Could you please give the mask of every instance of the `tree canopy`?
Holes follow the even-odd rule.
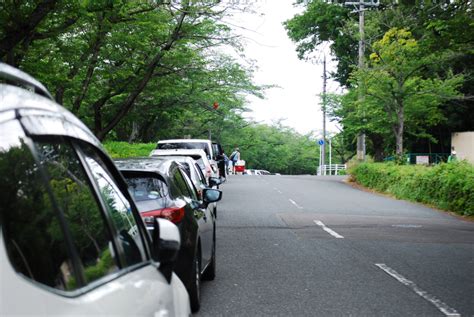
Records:
[[[369,139],[368,150],[378,161],[393,153],[401,154],[406,150],[414,152],[449,152],[450,134],[457,131],[474,130],[473,75],[474,30],[472,5],[469,1],[437,2],[399,2],[381,1],[379,8],[373,8],[365,12],[365,58],[367,67],[362,69],[357,68],[358,14],[341,2],[315,0],[297,4],[304,7],[304,11],[285,22],[288,35],[296,44],[300,58],[309,58],[319,51],[321,43],[329,43],[333,57],[339,64],[333,76],[346,89],[344,97],[332,96],[330,105],[332,118],[342,124],[347,150],[354,150],[356,135],[363,132]]]

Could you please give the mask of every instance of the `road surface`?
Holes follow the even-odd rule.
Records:
[[[217,276],[214,281],[202,283],[202,309],[196,316],[474,316],[474,224],[440,211],[360,190],[344,183],[342,177],[292,176],[267,176],[231,175],[223,186],[224,196],[218,206],[217,251]]]

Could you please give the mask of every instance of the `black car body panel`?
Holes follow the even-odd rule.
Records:
[[[162,200],[167,202],[167,207],[184,206],[185,210],[184,217],[179,223],[175,223],[180,230],[182,243],[181,248],[175,268],[175,271],[188,289],[193,278],[191,268],[194,256],[198,249],[201,254],[201,270],[203,273],[211,261],[215,235],[215,216],[210,206],[204,206],[202,201],[197,200],[197,196],[193,198],[185,195],[176,195],[174,188],[176,186],[174,178],[177,172],[189,181],[188,185],[192,190],[196,191],[196,189],[191,181],[187,176],[180,164],[172,160],[144,157],[146,158],[139,158],[120,160],[115,160],[115,163],[126,179],[136,177],[140,175],[143,177],[153,177],[158,178],[164,181],[168,187],[168,197]],[[137,202],[141,213],[146,213],[146,207]]]

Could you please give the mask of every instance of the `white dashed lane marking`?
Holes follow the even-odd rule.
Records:
[[[283,194],[282,193],[279,189],[274,187],[273,189],[279,193],[279,194]]]
[[[298,205],[294,200],[290,199],[288,200],[299,209],[303,209],[303,207]]]
[[[333,230],[327,227],[326,227],[324,223],[318,220],[314,220],[314,223],[319,226],[325,231],[336,238],[344,238],[344,237]]]
[[[385,264],[381,263],[375,265],[404,285],[408,287],[413,290],[416,294],[420,296],[432,304],[446,316],[450,316],[453,317],[457,316],[461,316],[455,309],[450,307],[439,299],[418,287],[415,283],[407,279],[397,272]]]

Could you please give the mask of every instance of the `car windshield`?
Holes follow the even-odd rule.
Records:
[[[157,145],[157,149],[163,149],[161,150],[170,149],[200,149],[205,151],[206,155],[210,156],[208,145],[207,143],[203,142],[169,142],[165,143],[158,143]]]

